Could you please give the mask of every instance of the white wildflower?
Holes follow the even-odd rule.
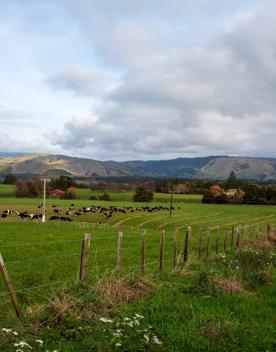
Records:
[[[131,321],[127,323],[128,326],[133,327],[134,325],[135,324]]]
[[[21,349],[16,349],[16,352],[25,352]]]
[[[123,336],[123,330],[119,329],[117,329],[116,332],[113,333],[113,336],[119,337]]]
[[[122,344],[121,343],[117,343],[116,342],[115,347],[121,347]]]
[[[137,314],[135,314],[135,317],[139,319],[144,319],[144,316]]]
[[[4,328],[1,329],[3,332],[10,333],[13,331],[10,329]]]
[[[105,323],[113,323],[113,320],[111,319],[109,319],[101,317],[99,320]]]
[[[15,343],[14,346],[17,347],[26,348],[24,347],[31,349],[33,348],[29,345],[29,344],[24,341],[20,341],[19,343]]]
[[[126,321],[130,321],[130,318],[126,317],[122,320]]]
[[[154,335],[153,338],[154,343],[160,345],[163,343],[157,338],[158,337]]]
[[[43,345],[43,340],[36,339],[35,341],[41,346]]]
[[[144,339],[147,344],[149,341],[149,336],[148,335],[144,335]]]
[[[18,336],[18,333],[15,331],[13,331],[13,335]]]

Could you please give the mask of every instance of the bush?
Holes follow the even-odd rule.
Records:
[[[4,178],[3,184],[13,185],[16,184],[17,180],[16,176],[12,174],[8,174],[7,176],[6,174],[5,180]]]
[[[151,202],[153,200],[154,194],[151,190],[148,190],[142,187],[139,187],[136,191],[136,192],[133,197],[133,201],[136,202]]]
[[[98,199],[95,195],[91,195],[89,198],[89,200],[97,200]]]
[[[111,201],[111,196],[110,198],[109,194],[105,193],[103,195],[99,196],[99,200],[104,201]]]
[[[43,192],[43,184],[41,180],[37,179],[34,179],[30,181],[21,181],[16,183],[16,188],[17,186],[16,193],[16,197],[21,198],[32,198],[41,197]]]
[[[69,200],[76,199],[76,194],[75,192],[67,191],[59,198],[61,199],[65,199]]]

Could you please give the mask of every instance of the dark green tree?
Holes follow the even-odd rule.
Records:
[[[72,187],[76,187],[76,184],[71,177],[65,176],[60,176],[59,178],[53,179],[51,180],[50,185],[49,185],[51,189],[55,189],[57,188],[65,191],[69,188]]]
[[[151,202],[153,200],[154,194],[151,190],[145,189],[144,187],[140,187],[136,189],[136,192],[133,197],[133,201],[136,202]]]
[[[6,174],[5,180],[4,178],[3,184],[7,184],[11,185],[16,184],[17,180],[16,176],[12,174],[8,174],[7,176]]]
[[[225,183],[225,186],[224,187],[229,189],[233,189],[241,187],[240,186],[240,182],[238,178],[236,176],[235,172],[232,170],[228,178]]]

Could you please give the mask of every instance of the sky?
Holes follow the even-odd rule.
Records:
[[[276,157],[276,0],[47,0],[0,0],[0,152],[53,153],[103,160],[169,159],[174,158],[214,155],[228,155]]]

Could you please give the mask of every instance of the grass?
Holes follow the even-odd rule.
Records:
[[[15,186],[13,185],[8,185],[0,184],[0,198],[13,197],[15,196]]]
[[[107,191],[95,190],[92,191],[88,188],[77,188],[76,196],[78,200],[89,200],[90,196],[94,196],[97,198],[105,193],[105,192],[109,194],[111,198],[111,201],[116,202],[132,202],[134,193],[134,191],[115,191],[105,190]],[[200,203],[203,195],[191,194],[174,194],[173,197],[174,202],[179,203],[183,202],[192,203]],[[15,196],[15,185],[6,185],[0,184],[0,198],[13,197]],[[154,201],[162,203],[170,201],[170,194],[156,193],[154,195]]]
[[[175,273],[170,272],[156,273],[141,279],[134,275],[118,279],[109,277],[97,282],[91,278],[84,284],[72,283],[48,292],[47,299],[43,304],[34,302],[34,298],[26,305],[25,316],[19,321],[5,318],[5,325],[19,333],[20,338],[2,332],[1,351],[14,351],[12,344],[20,339],[26,341],[37,351],[45,350],[72,351],[184,351],[274,351],[276,342],[275,337],[275,310],[276,306],[275,265],[275,252],[270,248],[257,245],[251,251],[246,247],[237,253],[201,261],[193,260],[184,268]],[[219,277],[221,283],[225,280],[237,282],[242,289],[230,292],[222,285],[216,285]],[[247,275],[249,262],[255,277],[267,274],[268,279],[257,283]],[[44,350],[37,346],[35,339],[44,340]],[[239,268],[234,270],[230,264],[238,262]]]
[[[268,223],[275,225],[275,207],[263,206],[210,205],[193,203],[179,203],[170,220],[167,210],[153,214],[137,212],[117,215],[106,221],[97,214],[86,214],[73,223],[45,223],[16,220],[13,216],[8,221],[0,219],[0,251],[4,258],[24,314],[19,320],[15,319],[3,282],[0,280],[0,351],[15,351],[13,344],[22,340],[26,341],[37,351],[112,351],[116,350],[131,351],[274,351],[276,345],[274,328],[276,303],[275,268],[275,251],[269,246],[264,246],[260,236],[256,241],[253,229],[249,241],[249,229],[241,235],[244,242],[242,250],[237,252],[229,250],[230,238],[228,233],[228,250],[226,255],[214,256],[217,231],[214,226],[246,224],[259,224],[259,230]],[[82,239],[85,232],[92,234],[91,251],[88,276],[85,283],[79,283],[78,276]],[[0,198],[0,211],[9,208],[21,210],[36,211],[40,200],[7,198]],[[203,258],[200,262],[197,258],[198,235],[200,226],[205,229],[211,225],[211,257],[206,259],[206,231],[202,233]],[[120,277],[115,272],[118,230],[123,230],[122,273]],[[140,244],[140,233],[146,228],[146,271],[143,279],[140,274],[141,249]],[[189,262],[183,263],[182,255],[186,225],[192,225]],[[158,272],[160,229],[166,229],[163,273]],[[178,247],[178,270],[173,272],[173,240],[176,227],[179,228]],[[51,205],[56,203],[64,211],[72,201],[47,200],[50,217],[52,210]],[[135,314],[144,316],[134,328],[125,324],[127,317],[135,324]],[[76,206],[89,205],[92,201],[74,200]],[[219,247],[222,254],[223,234],[222,230],[219,236]],[[18,337],[1,329],[9,328],[19,333]],[[135,205],[129,202],[115,202],[117,206]],[[42,348],[36,343],[34,339],[41,339],[45,342]],[[112,323],[101,322],[100,317],[111,319]],[[112,204],[98,201],[92,204]],[[118,328],[123,330],[123,335],[117,333]]]
[[[135,191],[116,191],[104,190],[106,191],[95,190],[91,191],[90,189],[78,188],[77,191],[77,198],[87,200],[90,196],[94,196],[98,198],[100,196],[104,193],[108,193],[111,198],[111,201],[132,202]],[[194,194],[174,194],[173,197],[174,202],[178,203],[180,202],[197,203],[201,202],[202,195]],[[158,193],[154,193],[154,202],[170,202],[170,194]]]

